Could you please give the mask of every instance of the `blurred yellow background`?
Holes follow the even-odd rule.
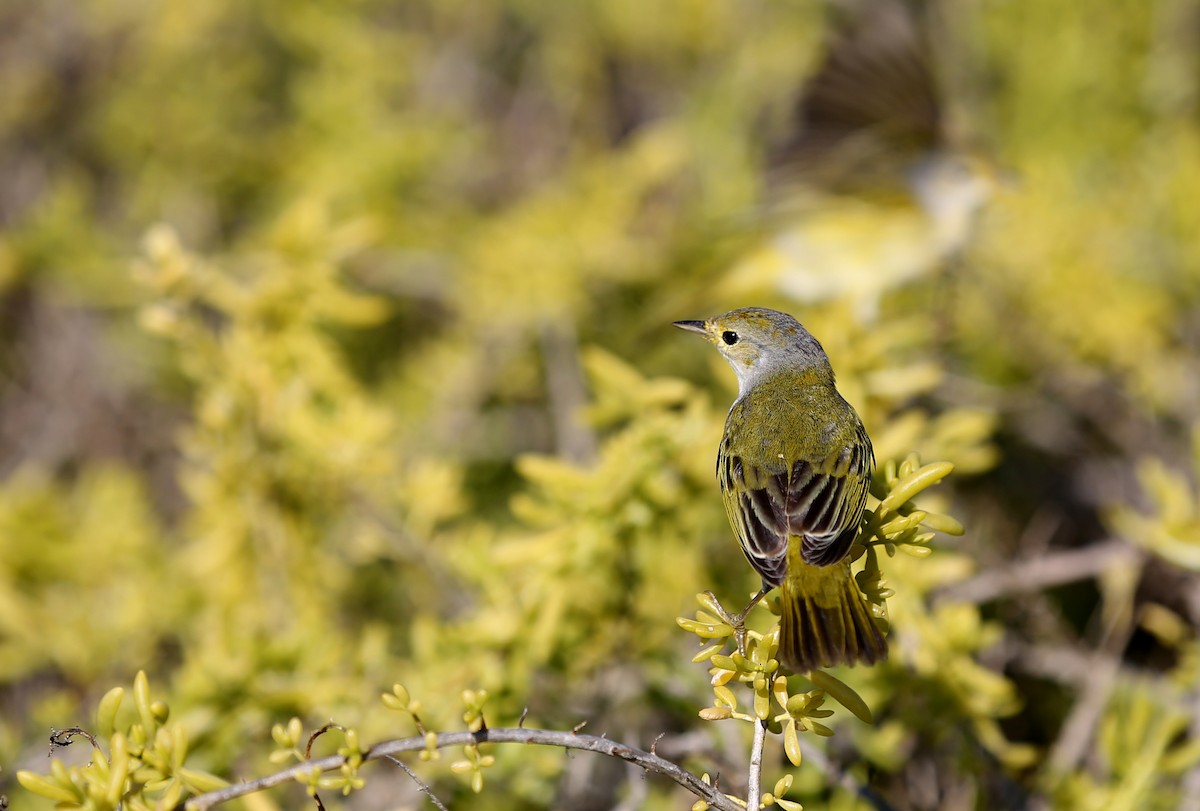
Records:
[[[44,770],[48,729],[88,723],[100,695],[143,669],[192,739],[190,763],[231,778],[267,773],[272,723],[339,721],[371,740],[412,734],[377,698],[399,680],[423,701],[427,726],[459,729],[463,688],[488,688],[490,723],[575,727],[650,746],[700,772],[741,773],[742,728],[698,720],[709,680],[675,621],[705,588],[732,600],[758,586],[727,527],[711,470],[733,376],[669,325],[754,303],[792,312],[822,341],[883,462],[912,453],[957,465],[938,506],[967,525],[966,538],[939,540],[931,559],[888,561],[894,628],[888,665],[843,673],[876,710],[873,728],[839,716],[822,748],[895,809],[1196,809],[1200,790],[1200,495],[1200,6],[1193,0],[655,1],[265,0],[169,4],[9,0],[0,11],[0,781],[14,808],[43,807],[14,783],[17,768]],[[500,748],[484,794],[488,808],[682,808],[691,800],[591,756]],[[346,808],[418,808],[426,802],[406,776],[379,767]],[[790,796],[813,808],[871,807],[807,762]],[[471,802],[468,785],[435,763],[421,772],[460,807]],[[255,809],[300,806],[300,791],[262,795]],[[771,783],[786,770],[776,747],[765,769]]]

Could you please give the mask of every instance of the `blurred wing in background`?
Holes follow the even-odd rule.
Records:
[[[859,318],[872,321],[885,292],[936,270],[967,243],[975,215],[993,193],[994,174],[986,161],[952,143],[935,64],[925,31],[927,17],[918,7],[895,0],[837,4],[824,57],[800,93],[792,132],[771,158],[771,199],[768,206],[776,223],[766,241],[732,268],[719,290],[725,299],[775,292],[803,303],[849,298]]]
[[[834,7],[823,59],[807,82],[796,105],[793,130],[771,158],[779,173],[805,176],[834,183],[873,162],[894,161],[905,153],[934,151],[942,140],[939,92],[930,61],[929,48],[915,12],[897,0],[868,0],[856,3],[841,3]]]

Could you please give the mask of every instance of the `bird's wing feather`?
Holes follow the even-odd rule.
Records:
[[[803,460],[795,462],[787,486],[787,516],[791,533],[803,537],[801,552],[806,563],[821,566],[836,563],[845,557],[854,541],[865,506],[874,460],[870,441],[860,427],[854,441],[844,446],[834,455],[816,464]]]
[[[776,163],[819,170],[839,157],[869,159],[875,153],[896,149],[918,152],[935,148],[944,138],[944,116],[931,46],[925,32],[926,21],[914,4],[899,0],[874,0],[835,18],[825,57],[808,81],[797,106],[799,130],[783,148]]]
[[[717,472],[728,517],[748,560],[766,583],[776,586],[782,583],[785,575],[788,542],[787,521],[784,507],[785,499],[777,478],[753,466],[746,466],[742,458],[730,452],[727,442],[723,442],[718,453]]]
[[[854,440],[826,459],[818,461],[798,460],[783,472],[769,471],[749,465],[722,443],[718,456],[717,470],[727,512],[747,558],[766,583],[773,586],[781,584],[786,574],[789,536],[796,535],[802,538],[801,554],[807,563],[820,566],[833,564],[845,557],[856,535],[863,511],[874,461],[869,439],[860,427]]]

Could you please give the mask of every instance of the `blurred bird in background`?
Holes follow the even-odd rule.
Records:
[[[968,243],[977,214],[993,195],[999,180],[993,164],[970,146],[948,109],[925,28],[935,8],[901,0],[847,0],[834,4],[830,38],[821,61],[797,101],[792,130],[770,158],[768,218],[770,235],[726,274],[715,290],[722,302],[776,293],[806,304],[848,298],[860,320],[873,321],[884,293],[944,268]]]

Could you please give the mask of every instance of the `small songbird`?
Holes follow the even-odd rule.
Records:
[[[705,336],[733,367],[739,381],[739,395],[730,410],[717,457],[717,476],[730,522],[750,563],[762,577],[763,589],[739,615],[725,618],[736,628],[742,627],[746,614],[771,588],[781,587],[780,663],[798,673],[839,664],[874,663],[887,657],[886,642],[852,576],[849,556],[865,507],[874,461],[872,445],[857,411],[836,391],[833,369],[820,343],[792,316],[765,308],[744,308],[705,321],[676,321],[675,326]]]

